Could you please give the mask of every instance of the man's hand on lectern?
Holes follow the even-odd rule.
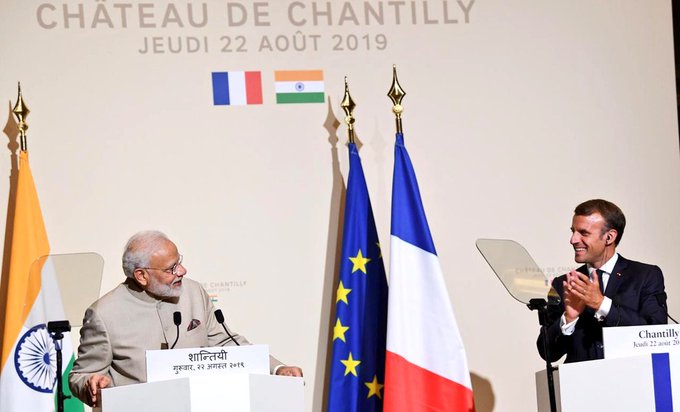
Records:
[[[88,388],[88,393],[90,401],[89,406],[100,406],[101,402],[101,389],[105,388],[111,385],[111,379],[105,375],[94,374],[89,377],[87,382]]]

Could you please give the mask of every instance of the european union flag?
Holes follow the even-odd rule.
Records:
[[[373,214],[358,149],[354,143],[349,143],[350,170],[347,184],[340,279],[336,294],[336,317],[333,327],[333,349],[328,412],[349,411],[382,411],[384,378],[387,311],[387,282]]]

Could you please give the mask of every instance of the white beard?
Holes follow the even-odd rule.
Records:
[[[182,284],[178,287],[173,287],[172,285],[182,280],[178,279],[171,284],[163,284],[159,282],[153,277],[149,277],[149,283],[147,288],[147,292],[159,297],[166,298],[179,297],[182,292]]]

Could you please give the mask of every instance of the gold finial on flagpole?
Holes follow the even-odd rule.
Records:
[[[393,106],[392,110],[395,115],[396,125],[396,129],[397,133],[403,133],[402,126],[402,120],[401,116],[403,112],[403,108],[401,102],[406,93],[399,84],[397,76],[396,65],[393,65],[393,79],[391,87],[387,95],[393,102]]]
[[[356,105],[349,92],[347,79],[346,75],[344,79],[345,85],[345,91],[343,99],[341,105],[346,115],[344,120],[348,126],[348,133],[349,143],[353,144],[355,143],[354,124],[355,120],[352,114],[354,109]]]
[[[26,119],[30,111],[23,100],[20,82],[18,84],[18,96],[17,101],[12,111],[17,119],[18,121],[18,126],[20,133],[20,143],[21,151],[27,151],[26,132],[28,125]]]

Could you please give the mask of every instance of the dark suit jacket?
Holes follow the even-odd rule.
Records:
[[[659,303],[658,296],[664,292],[664,282],[662,273],[659,267],[626,259],[620,255],[608,281],[605,295],[613,300],[609,314],[601,322],[594,317],[595,310],[588,308],[580,315],[573,334],[567,337],[561,333],[560,318],[564,311],[563,302],[558,305],[549,305],[548,313],[547,334],[551,361],[556,361],[566,354],[566,362],[576,362],[603,358],[602,327],[624,326],[667,323],[666,309]],[[563,294],[563,284],[566,274],[553,280],[552,285],[562,300]],[[541,357],[545,359],[543,340],[543,327],[537,341],[537,346]],[[577,269],[580,273],[589,274],[585,265]]]

